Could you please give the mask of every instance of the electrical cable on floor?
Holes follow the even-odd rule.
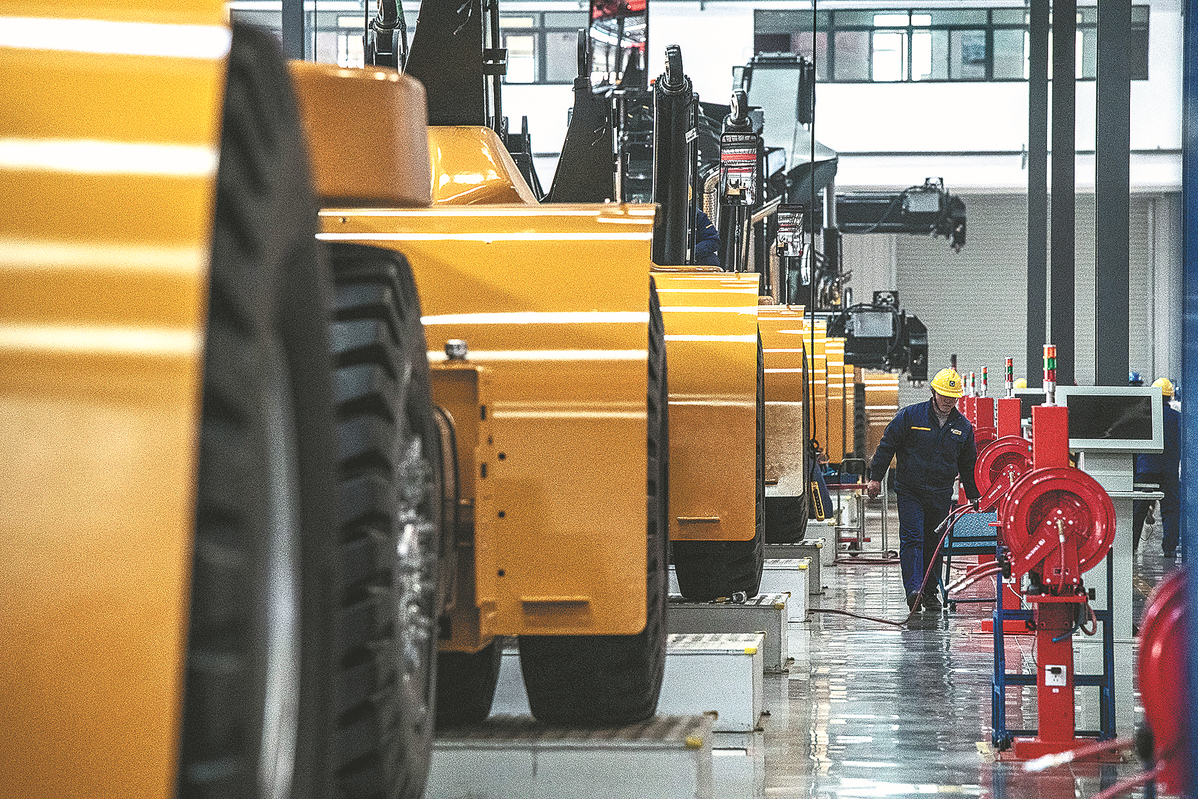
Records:
[[[968,511],[972,509],[970,505],[965,505],[951,513],[945,519],[936,529],[937,533],[943,532],[926,571],[918,595],[918,600],[914,605],[918,606],[931,575],[936,559],[948,535],[956,521]],[[902,628],[907,626],[913,619],[918,617],[918,612],[913,608],[905,619],[901,622],[863,615],[836,609],[812,608],[808,612],[842,615]]]

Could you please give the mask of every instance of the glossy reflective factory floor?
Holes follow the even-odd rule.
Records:
[[[717,735],[716,747],[733,747],[726,752],[716,751],[716,796],[897,797],[942,793],[998,797],[1089,797],[1139,771],[1138,763],[1070,765],[1038,774],[1024,773],[1021,764],[995,761],[990,745],[993,636],[983,629],[993,604],[960,604],[953,612],[919,614],[905,629],[851,617],[818,612],[823,608],[900,621],[908,616],[898,563],[881,564],[841,555],[834,566],[823,567],[824,593],[811,597],[809,621],[789,625],[790,647],[794,661],[786,675],[767,675],[765,700],[769,712],[761,732],[738,740]],[[1146,533],[1134,563],[1134,617],[1138,622],[1147,592],[1173,564],[1161,555],[1159,523]],[[764,749],[764,785],[720,784],[719,759],[739,747]],[[1008,690],[1008,727],[1035,728],[1034,687]],[[1031,636],[1007,636],[1008,672],[1021,662],[1034,666]],[[1077,710],[1078,729],[1097,728],[1097,689],[1083,689]],[[1116,709],[1121,717],[1141,717],[1130,679],[1116,683]],[[879,515],[866,522],[879,559]],[[893,548],[898,523],[891,505],[889,529]],[[993,593],[992,584],[981,583],[978,593]],[[1120,738],[1133,731],[1119,728]],[[1145,796],[1142,789],[1126,795]]]

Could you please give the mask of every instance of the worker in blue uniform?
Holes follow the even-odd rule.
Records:
[[[1164,448],[1161,454],[1137,454],[1135,458],[1135,483],[1156,483],[1164,495],[1160,502],[1160,514],[1163,528],[1162,549],[1167,558],[1174,558],[1179,544],[1180,532],[1180,490],[1179,483],[1181,414],[1170,406],[1174,393],[1174,386],[1168,378],[1159,378],[1151,385],[1161,388],[1162,394],[1164,431]],[[1133,549],[1138,549],[1144,523],[1153,502],[1146,500],[1133,501]]]
[[[695,207],[692,221],[695,234],[694,261],[698,265],[720,266],[720,238],[719,233],[711,220],[701,208]]]
[[[967,497],[975,503],[980,496],[973,475],[977,455],[972,424],[956,409],[956,400],[963,395],[963,380],[954,369],[943,369],[931,381],[932,394],[928,401],[907,406],[899,411],[887,427],[869,465],[867,492],[872,499],[881,492],[881,483],[893,458],[897,456],[895,487],[898,498],[900,561],[908,605],[912,611],[923,608],[937,612],[942,607],[935,589],[939,576],[940,552],[936,529],[947,517],[952,503],[955,478],[959,476]],[[921,601],[920,591],[930,563],[929,587]]]

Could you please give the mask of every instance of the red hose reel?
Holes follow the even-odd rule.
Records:
[[[1052,593],[1070,593],[1080,585],[1081,575],[1099,563],[1111,549],[1115,530],[1115,511],[1110,497],[1094,478],[1079,469],[1068,467],[1051,467],[1032,470],[1014,483],[1001,509],[1003,539],[1010,552],[1013,575],[1017,577],[1034,570],[1040,574],[1044,585],[1053,589]]]
[[[1032,444],[1021,436],[1004,436],[994,441],[979,454],[975,467],[975,481],[981,496],[978,509],[985,511],[992,509],[999,503],[1018,480],[1032,469]]]
[[[1178,569],[1166,576],[1154,590],[1146,606],[1140,633],[1140,646],[1138,658],[1138,680],[1147,724],[1153,735],[1154,753],[1162,769],[1158,777],[1167,793],[1185,795],[1184,766],[1186,739],[1186,717],[1189,712],[1186,637],[1185,569]]]

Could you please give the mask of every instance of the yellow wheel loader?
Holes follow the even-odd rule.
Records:
[[[322,240],[330,246],[336,264],[340,251],[410,265],[419,294],[435,401],[443,410],[445,448],[456,453],[456,519],[453,524],[456,583],[441,630],[438,715],[441,724],[463,723],[486,716],[497,670],[498,636],[516,636],[532,713],[545,722],[618,725],[653,715],[664,670],[668,480],[667,384],[661,314],[648,270],[654,210],[644,205],[530,205],[531,192],[493,131],[479,126],[429,127],[426,138],[391,133],[424,125],[424,117],[395,96],[420,85],[408,77],[380,67],[357,70],[299,63],[292,65],[316,164]],[[372,170],[377,160],[432,164],[421,197],[394,195],[387,180],[372,186],[355,167]],[[375,117],[379,128],[363,130],[358,119]]]

